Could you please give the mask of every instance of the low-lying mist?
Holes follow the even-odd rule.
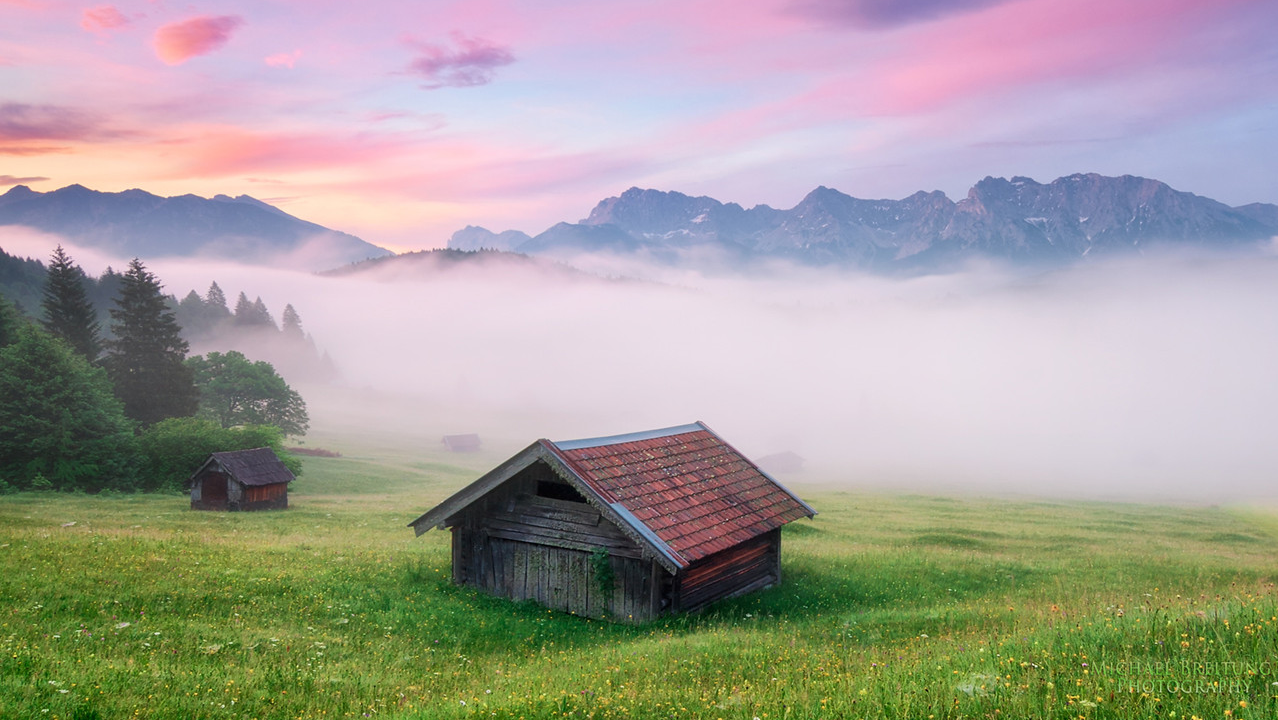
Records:
[[[463,266],[390,280],[362,274],[333,278],[204,262],[157,261],[148,265],[174,295],[204,291],[212,281],[262,298],[275,314],[291,302],[320,347],[328,351],[346,380],[342,388],[302,386],[316,430],[396,433],[433,445],[448,432],[479,432],[488,447],[513,451],[539,437],[570,439],[703,421],[752,457],[790,450],[807,459],[806,470],[782,480],[896,488],[1174,501],[1220,501],[1278,496],[1278,257],[1224,258],[1196,255],[1119,259],[1034,275],[985,267],[949,275],[897,279],[779,266],[745,277],[631,268],[643,282],[546,277],[534,268]],[[48,250],[28,247],[22,253],[47,258]]]

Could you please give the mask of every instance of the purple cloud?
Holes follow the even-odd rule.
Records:
[[[968,12],[1003,3],[1008,0],[797,0],[792,7],[797,13],[819,21],[865,29],[887,29],[937,19],[941,17]]]
[[[411,73],[419,75],[426,81],[422,86],[426,89],[436,89],[446,87],[472,87],[486,84],[492,81],[497,68],[514,63],[516,59],[509,49],[480,38],[468,38],[458,33],[453,33],[453,46],[416,42],[412,43],[420,55],[408,66]]]
[[[50,178],[37,176],[27,177],[17,177],[10,175],[0,175],[0,187],[45,181]]]
[[[0,104],[0,141],[8,142],[38,140],[72,140],[101,135],[97,123],[85,113],[69,108],[53,105],[35,105],[9,102]]]

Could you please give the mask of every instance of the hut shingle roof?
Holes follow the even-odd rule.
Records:
[[[263,486],[294,481],[295,476],[279,459],[271,448],[264,447],[255,449],[212,453],[209,458],[196,473],[202,472],[210,463],[216,463],[224,471],[246,486]]]

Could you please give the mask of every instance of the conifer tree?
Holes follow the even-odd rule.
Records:
[[[205,305],[213,312],[224,318],[230,316],[230,312],[225,294],[218,284],[214,280],[211,284],[204,298]]]
[[[101,352],[100,326],[96,317],[96,310],[87,297],[84,272],[74,263],[59,244],[53,253],[47,273],[42,305],[45,315],[42,325],[52,334],[63,339],[77,352],[91,362],[95,361]]]
[[[19,329],[26,324],[22,316],[13,304],[4,295],[0,294],[0,349],[15,341]]]
[[[300,316],[296,311],[291,304],[287,304],[282,315],[282,331],[285,337],[291,340],[304,341],[305,335],[302,329]]]
[[[254,311],[253,304],[242,290],[239,294],[234,312],[234,323],[238,326],[249,326],[254,324]]]
[[[109,265],[97,279],[96,283],[92,283],[88,288],[89,299],[97,311],[97,317],[100,327],[109,327],[111,321],[110,310],[114,305],[114,299],[119,293],[123,275],[114,271]]]
[[[189,340],[206,335],[210,328],[210,324],[207,320],[208,313],[203,299],[192,289],[178,304],[175,313],[176,320],[186,333]]]
[[[259,295],[256,299],[253,305],[253,311],[256,318],[256,324],[278,330],[274,320],[262,299]]]
[[[181,337],[181,331],[161,292],[161,285],[136,257],[122,277],[120,292],[116,299],[116,308],[111,310],[112,328],[116,338],[107,344],[110,351],[106,364],[118,396],[124,404],[126,415],[146,425],[171,417],[193,416],[198,408],[198,395],[191,370],[183,363],[189,346]]]
[[[225,323],[232,317],[226,305],[225,294],[214,281],[203,298],[193,290],[179,302],[176,314],[178,323],[183,329],[188,339],[192,341],[214,337],[221,331]]]
[[[120,401],[112,395],[110,382],[101,368],[93,367],[67,344],[30,324],[19,328],[11,343],[0,349],[0,479],[26,489],[40,476],[55,488],[69,490],[131,489],[133,482],[133,431],[123,413]]]
[[[234,313],[234,325],[242,327],[270,327],[276,329],[274,321],[260,296],[254,301],[250,302],[242,290],[239,296]]]

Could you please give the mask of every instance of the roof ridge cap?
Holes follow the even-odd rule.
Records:
[[[564,451],[606,446],[689,433],[699,431],[708,431],[707,427],[702,423],[698,421],[693,423],[650,430],[607,436],[560,441],[545,440],[559,450]]]

